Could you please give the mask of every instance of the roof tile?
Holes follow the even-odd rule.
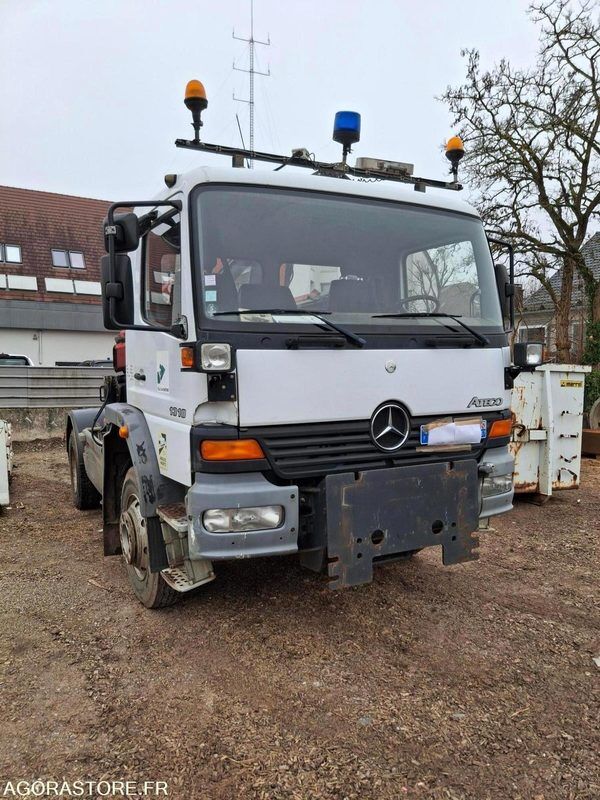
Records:
[[[583,245],[582,252],[586,264],[591,270],[596,280],[600,280],[600,232],[596,232]],[[541,287],[532,294],[525,300],[524,307],[526,311],[536,311],[554,308],[549,294],[545,287]],[[572,306],[580,306],[584,300],[584,292],[583,281],[580,275],[576,275],[573,287]],[[560,293],[562,270],[557,270],[550,279],[550,284],[556,291]]]
[[[102,223],[111,201],[101,200],[5,186],[0,186],[0,243],[21,245],[22,264],[0,263],[0,273],[37,276],[38,291],[21,292],[12,290],[0,290],[0,297],[14,299],[100,304],[100,297],[70,294],[50,293],[45,291],[45,278],[75,278],[79,280],[100,281],[100,258],[105,253],[102,232]],[[85,269],[53,268],[51,253],[52,248],[84,252]]]

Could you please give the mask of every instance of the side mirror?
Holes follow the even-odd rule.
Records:
[[[106,330],[148,330],[164,332],[182,338],[187,336],[183,325],[167,327],[148,325],[135,325],[134,320],[135,306],[133,276],[131,261],[126,253],[138,248],[141,234],[147,232],[143,228],[145,219],[149,231],[152,221],[157,225],[162,221],[158,214],[158,208],[164,206],[182,212],[182,201],[178,199],[159,201],[143,201],[114,203],[109,207],[104,226],[104,234],[105,244],[108,255],[101,258],[101,276],[104,323]],[[131,212],[115,214],[117,208],[147,207],[152,211],[140,219]]]
[[[114,243],[114,249],[116,253],[126,253],[136,250],[139,244],[140,237],[139,222],[137,215],[131,212],[114,215],[113,224],[115,228]],[[109,251],[108,237],[106,233],[106,229],[108,225],[108,218],[105,218],[103,224],[104,242],[106,251]]]
[[[131,261],[128,255],[116,254],[114,258],[115,269],[113,278],[111,281],[110,266],[110,256],[103,256],[101,260],[101,278],[104,327],[108,330],[120,330],[134,324],[134,291]]]
[[[519,367],[524,370],[530,370],[532,371],[543,363],[543,345],[539,343],[515,343],[513,350],[513,359],[515,366]]]

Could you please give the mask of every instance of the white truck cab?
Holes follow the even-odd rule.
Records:
[[[511,381],[518,370],[541,362],[537,351],[520,352],[521,366],[511,366],[506,319],[511,317],[512,276],[494,263],[481,219],[458,195],[456,141],[452,183],[419,179],[378,162],[377,170],[349,167],[346,157],[356,139],[356,114],[337,115],[335,138],[344,145],[343,161],[336,165],[316,163],[304,150],[286,158],[205,144],[199,138],[202,91],[192,85],[186,103],[194,115],[195,140],[176,143],[200,151],[233,155],[232,169],[201,167],[184,174],[166,176],[167,188],[151,201],[118,203],[111,207],[105,227],[108,254],[103,260],[103,297],[106,328],[126,331],[117,346],[117,377],[108,380],[102,409],[71,412],[67,425],[73,492],[77,507],[103,506],[105,555],[123,553],[133,590],[149,608],[171,603],[181,593],[212,580],[219,560],[297,553],[307,567],[328,573],[332,589],[371,581],[374,563],[405,557],[427,546],[441,545],[445,565],[477,558],[477,531],[490,517],[511,509],[513,460],[509,453]],[[279,163],[274,171],[243,169],[244,157]],[[311,175],[290,165],[311,168]]]

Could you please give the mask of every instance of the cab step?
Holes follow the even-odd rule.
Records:
[[[216,577],[211,567],[203,577],[195,582],[190,581],[185,569],[181,567],[170,567],[161,571],[162,577],[169,586],[179,592],[185,593],[211,581]],[[206,562],[208,566],[211,562]]]
[[[157,513],[160,519],[166,523],[172,528],[179,533],[186,533],[188,529],[188,522],[186,509],[184,503],[176,503],[157,507]]]

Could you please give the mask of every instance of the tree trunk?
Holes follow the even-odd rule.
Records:
[[[574,272],[575,266],[575,259],[571,257],[565,257],[563,263],[561,288],[559,300],[556,309],[556,346],[558,361],[561,363],[569,363],[571,360],[571,350],[569,332],[569,326],[570,322]]]

